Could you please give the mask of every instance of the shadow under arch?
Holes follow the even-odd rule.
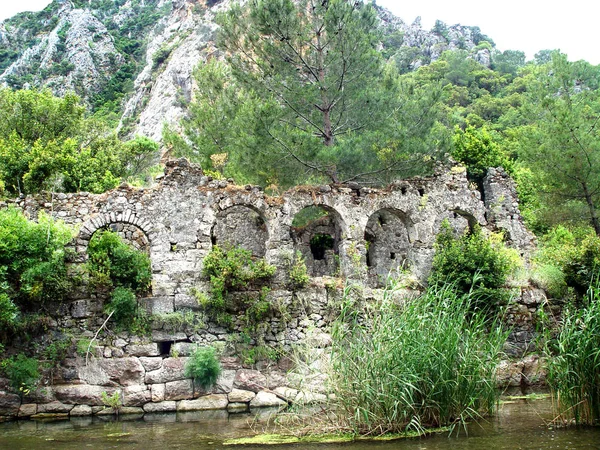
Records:
[[[383,287],[390,272],[400,269],[406,265],[414,234],[413,224],[408,215],[399,209],[385,207],[378,210],[371,214],[365,227],[364,238],[367,248],[366,260],[369,280],[369,284],[374,287]]]
[[[342,218],[338,211],[328,205],[314,204],[303,208],[295,214],[290,230],[290,234],[294,244],[295,251],[299,251],[303,256],[309,275],[314,277],[323,276],[334,276],[340,272],[340,263],[339,256],[342,237]]]
[[[266,253],[266,246],[269,236],[267,222],[262,211],[254,206],[247,204],[235,204],[217,213],[210,233],[212,245],[229,245],[243,248],[251,252],[254,257],[264,257]]]

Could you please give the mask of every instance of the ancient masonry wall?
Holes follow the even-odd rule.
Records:
[[[110,227],[138,248],[149,251],[153,274],[151,295],[141,301],[150,313],[166,315],[186,311],[203,313],[191,289],[208,292],[210,287],[202,275],[203,259],[215,244],[238,244],[277,267],[269,299],[287,312],[285,316],[274,314],[261,325],[261,345],[288,350],[299,341],[309,342],[317,354],[330,343],[327,328],[336,296],[335,279],[347,278],[364,285],[367,298],[377,298],[385,276],[394,269],[409,269],[417,282],[428,278],[436,235],[444,218],[459,232],[476,223],[489,230],[504,230],[509,243],[526,255],[535,243],[521,220],[513,181],[501,170],[491,170],[484,183],[484,202],[479,192],[469,186],[464,169],[457,167],[428,178],[399,181],[381,190],[352,185],[298,187],[272,198],[255,186],[237,186],[228,181],[213,180],[185,160],[170,161],[157,186],[138,190],[125,185],[104,194],[48,194],[17,199],[11,202],[35,219],[41,209],[77,228],[74,263],[86,262],[88,242],[96,231]],[[0,417],[27,417],[52,414],[89,415],[104,412],[102,394],[119,391],[125,407],[121,412],[144,413],[209,409],[246,410],[251,407],[324,399],[324,376],[292,371],[290,360],[250,365],[230,350],[221,360],[225,371],[215,387],[207,391],[196,386],[182,372],[193,346],[219,343],[226,350],[245,326],[240,318],[232,332],[209,322],[177,325],[156,320],[150,337],[132,336],[126,333],[110,333],[102,338],[88,362],[74,354],[52,373],[52,383],[22,398],[8,390],[7,380],[0,380]],[[105,319],[102,300],[83,290],[58,307],[52,325],[54,334],[70,331],[90,338]],[[511,319],[516,326],[508,351],[516,355],[526,351],[533,334],[531,316],[545,299],[543,292],[527,287],[511,306]],[[294,292],[288,288],[290,262],[297,251],[304,255],[312,280],[306,288]],[[505,369],[505,381],[518,385],[524,380],[533,382],[538,370],[534,360],[523,370]],[[297,214],[318,206],[324,217],[301,228],[292,223]]]

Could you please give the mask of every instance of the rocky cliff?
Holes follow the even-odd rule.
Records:
[[[186,106],[192,97],[194,88],[192,73],[196,66],[217,54],[214,44],[216,30],[215,15],[231,6],[231,0],[54,0],[45,10],[37,13],[22,13],[0,24],[0,84],[13,87],[48,87],[59,95],[69,90],[75,91],[85,100],[92,110],[119,124],[122,134],[141,134],[159,141],[164,123],[174,124],[185,114]],[[432,31],[423,30],[419,19],[409,25],[383,8],[378,8],[384,33],[383,46],[385,56],[396,62],[401,71],[413,70],[438,58],[445,50],[464,49],[476,60],[489,67],[493,43],[475,27],[447,26],[439,21]]]

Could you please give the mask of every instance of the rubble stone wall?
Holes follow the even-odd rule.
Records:
[[[290,361],[250,363],[230,351],[221,359],[225,371],[214,388],[206,392],[184,375],[185,362],[194,345],[219,345],[227,351],[246,325],[240,317],[231,331],[208,322],[191,290],[210,292],[208,282],[202,276],[203,259],[215,244],[230,243],[244,247],[277,267],[268,300],[286,314],[272,314],[260,327],[261,346],[289,350],[297,341],[309,342],[317,356],[330,343],[327,326],[333,318],[337,281],[329,274],[363,283],[367,299],[379,297],[382,276],[399,267],[409,269],[418,280],[425,281],[430,270],[435,239],[444,218],[459,232],[476,224],[490,230],[504,230],[509,243],[526,255],[535,243],[520,217],[514,184],[502,170],[492,170],[484,183],[484,198],[467,182],[465,169],[457,167],[428,178],[399,181],[381,190],[351,184],[298,187],[272,198],[257,186],[239,186],[225,180],[213,180],[185,160],[168,162],[165,173],[155,187],[138,189],[125,185],[104,194],[48,194],[17,199],[12,202],[34,219],[42,209],[76,228],[74,264],[86,262],[88,242],[96,231],[110,228],[150,255],[153,275],[151,296],[141,301],[149,313],[164,317],[180,312],[182,323],[154,320],[152,336],[143,337],[120,333],[105,334],[95,345],[90,359],[72,355],[52,375],[51,384],[22,398],[9,392],[5,381],[0,380],[0,416],[21,417],[54,414],[82,415],[103,413],[102,393],[120,392],[125,412],[145,413],[199,409],[246,410],[250,407],[284,404],[288,401],[311,401],[325,399],[323,376],[290,372]],[[55,334],[69,330],[90,339],[105,320],[102,299],[83,290],[58,307],[51,326]],[[532,338],[531,318],[544,299],[543,292],[528,287],[510,309],[516,325],[512,343],[515,356],[527,349]],[[307,288],[295,291],[288,288],[290,259],[299,250],[306,258],[312,278]],[[306,207],[322,207],[329,215],[316,225],[300,230],[293,228],[294,216]],[[310,238],[316,233],[330,236],[334,245],[315,257]],[[511,372],[507,379],[522,378]]]

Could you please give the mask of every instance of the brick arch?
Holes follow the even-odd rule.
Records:
[[[85,242],[86,249],[89,241],[95,232],[112,224],[119,223],[131,224],[140,229],[145,235],[150,245],[156,237],[156,234],[152,231],[152,225],[147,221],[136,216],[136,214],[128,210],[122,213],[111,213],[101,214],[91,218],[83,225],[79,233],[79,239]]]

